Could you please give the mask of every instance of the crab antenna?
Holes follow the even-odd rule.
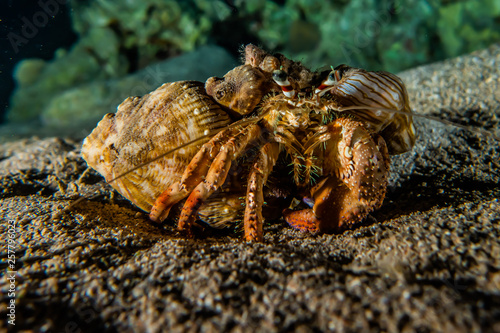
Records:
[[[500,141],[500,136],[490,130],[484,129],[483,128],[466,125],[461,124],[434,116],[417,113],[415,111],[411,112],[400,110],[388,109],[375,107],[359,106],[350,106],[346,107],[335,108],[336,111],[341,112],[352,110],[366,110],[381,111],[390,113],[406,115],[408,116],[426,119],[438,122],[447,125],[463,129],[468,131],[480,133],[486,136],[493,137],[495,140]]]
[[[222,129],[216,129],[212,131],[207,131],[207,133],[195,139],[180,145],[159,155],[152,159],[137,165],[130,169],[109,180],[105,180],[109,183],[113,182],[139,169],[167,156],[183,148],[199,142],[205,139],[209,139],[211,138],[221,131],[225,129],[237,127],[258,122],[261,119],[268,113],[266,112],[260,115],[255,117],[245,118],[235,122],[229,125]]]
[[[293,88],[288,78],[288,74],[280,67],[280,69],[278,70],[273,71],[272,77],[275,82],[280,86],[285,96],[290,99],[294,98],[296,94],[296,92]]]

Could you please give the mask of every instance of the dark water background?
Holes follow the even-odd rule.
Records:
[[[33,127],[50,126],[54,128],[68,126],[74,115],[64,113],[65,108],[83,114],[99,105],[104,105],[102,113],[111,111],[127,93],[119,94],[113,99],[89,101],[94,91],[104,95],[115,95],[123,79],[156,64],[188,52],[196,51],[205,44],[212,45],[238,59],[241,46],[252,42],[268,50],[278,52],[302,61],[314,68],[346,63],[372,70],[385,70],[396,72],[422,64],[456,56],[486,47],[500,40],[500,5],[495,0],[375,1],[364,0],[322,1],[279,0],[273,1],[203,0],[168,1],[129,1],[7,0],[0,5],[0,124],[29,124]],[[222,75],[224,70],[233,66],[233,61],[221,65],[215,61],[204,66],[213,66],[213,75]],[[135,89],[125,88],[139,95],[146,93],[160,81]],[[93,114],[83,121],[93,124],[98,117]],[[17,80],[13,77],[15,69],[23,67]],[[46,62],[37,61],[19,62],[31,58],[39,58]],[[190,64],[183,64],[184,69],[189,73]],[[76,106],[83,100],[90,103],[82,103],[80,111]]]
[[[9,103],[9,99],[12,92],[15,87],[15,83],[12,76],[12,72],[16,63],[25,58],[40,58],[46,60],[52,59],[55,51],[59,48],[69,48],[77,40],[78,36],[73,30],[71,26],[71,19],[70,10],[66,4],[58,4],[57,12],[52,16],[47,16],[47,23],[40,27],[35,26],[35,29],[25,28],[25,33],[29,38],[23,37],[23,27],[26,21],[33,22],[33,18],[36,13],[39,13],[41,8],[35,0],[5,0],[0,6],[1,9],[0,20],[0,123],[4,121],[4,115]],[[11,41],[17,41],[16,35],[21,38],[19,46]],[[42,15],[40,23],[44,22]]]

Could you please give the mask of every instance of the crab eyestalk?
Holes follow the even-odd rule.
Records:
[[[315,94],[319,95],[317,96],[322,96],[334,86],[341,80],[344,74],[349,68],[347,65],[342,64],[334,68],[331,65],[331,71],[327,77],[315,90]]]
[[[331,87],[335,85],[338,81],[336,77],[335,72],[333,69],[329,74],[326,80],[325,80],[315,89],[315,93],[319,96],[323,96]]]
[[[275,82],[280,86],[283,92],[283,93],[287,98],[292,99],[296,96],[296,92],[292,86],[288,78],[288,75],[284,70],[280,69],[278,70],[274,70],[272,74],[272,77]]]

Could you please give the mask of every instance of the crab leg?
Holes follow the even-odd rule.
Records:
[[[260,136],[261,129],[259,125],[254,124],[246,127],[232,138],[220,148],[219,152],[210,167],[204,180],[199,183],[189,196],[182,209],[179,219],[178,226],[178,230],[183,232],[192,237],[191,231],[191,227],[195,220],[197,211],[204,201],[221,186],[223,185],[231,166],[232,161],[238,158],[249,146],[253,142]]]
[[[219,152],[221,148],[236,132],[237,128],[230,128],[219,133],[208,142],[204,144],[190,162],[182,176],[181,180],[174,183],[157,198],[150,212],[149,216],[152,221],[161,222],[167,218],[172,207],[174,205],[189,195],[194,188],[202,181],[202,177],[206,175],[212,162]]]
[[[265,183],[275,164],[280,152],[280,144],[275,142],[265,144],[260,150],[255,162],[249,175],[247,190],[245,210],[244,221],[245,239],[248,241],[262,241],[263,235],[262,226],[263,228],[262,206],[264,201],[263,194],[263,188]]]

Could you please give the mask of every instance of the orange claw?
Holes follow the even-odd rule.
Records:
[[[370,135],[360,123],[348,118],[339,118],[327,126],[331,135],[326,143],[325,158],[323,169],[328,171],[310,190],[310,195],[314,200],[313,208],[293,212],[288,210],[284,212],[285,219],[292,227],[313,232],[337,232],[362,221],[372,211],[380,206],[385,196],[389,163],[389,157],[385,143],[381,137]],[[342,131],[335,130],[340,124]]]
[[[288,224],[292,227],[301,231],[307,231],[313,233],[319,232],[319,220],[315,215],[312,209],[306,209],[298,211],[293,211],[289,209],[285,209],[283,212],[283,215]]]

